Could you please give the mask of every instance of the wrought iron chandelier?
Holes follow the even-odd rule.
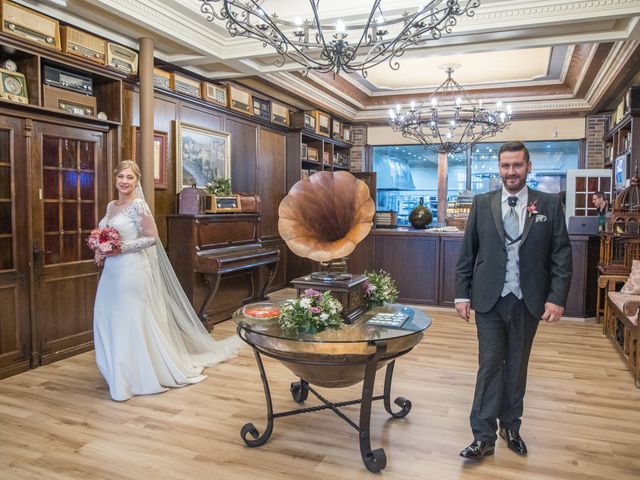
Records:
[[[419,106],[412,102],[410,108],[404,111],[398,106],[394,109],[389,110],[390,118],[389,123],[393,130],[402,133],[403,137],[415,139],[426,148],[436,153],[462,153],[484,138],[491,137],[509,127],[511,120],[511,105],[504,107],[502,102],[498,102],[491,108],[484,105],[481,100],[472,99],[461,85],[452,78],[452,74],[459,64],[440,66],[447,74],[447,79],[439,86],[425,103]]]
[[[302,66],[305,73],[312,70],[324,73],[332,71],[336,74],[360,72],[366,77],[366,70],[387,61],[393,70],[400,68],[396,58],[402,56],[407,50],[433,40],[440,39],[443,33],[450,33],[457,22],[457,17],[465,15],[472,17],[481,0],[430,0],[413,12],[405,11],[398,15],[385,17],[381,5],[381,0],[374,0],[368,17],[353,23],[338,19],[331,22],[320,20],[319,11],[320,0],[309,0],[312,16],[306,19],[300,18],[286,19],[273,12],[266,12],[266,0],[201,0],[201,10],[210,22],[217,20],[226,22],[226,28],[232,37],[244,37],[261,41],[264,47],[273,47],[279,56],[274,63],[278,67],[285,66],[285,57]]]

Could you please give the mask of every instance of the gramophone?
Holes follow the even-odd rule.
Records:
[[[350,323],[366,310],[363,293],[363,285],[367,278],[363,275],[354,275],[346,273],[347,257],[370,232],[375,212],[375,206],[370,194],[368,186],[362,181],[345,171],[321,171],[297,182],[280,204],[278,228],[280,235],[294,254],[319,262],[322,270],[291,281],[299,294],[304,290],[310,288],[320,291],[330,290],[332,295],[340,301],[343,307],[343,318]]]

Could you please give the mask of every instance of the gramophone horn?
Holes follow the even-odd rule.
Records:
[[[366,237],[370,231],[375,211],[375,206],[366,184],[349,173],[342,171],[335,172],[321,171],[297,182],[281,202],[279,208],[278,231],[288,246],[296,255],[321,262],[326,262],[349,255],[355,249],[356,245]]]

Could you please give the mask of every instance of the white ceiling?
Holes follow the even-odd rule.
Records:
[[[625,50],[640,41],[640,0],[530,0],[482,0],[474,18],[461,17],[451,34],[406,53],[400,60],[400,69],[394,72],[385,64],[371,70],[367,79],[353,76],[347,81],[366,95],[375,96],[391,91],[427,90],[444,81],[444,74],[436,67],[443,63],[454,62],[463,65],[453,78],[465,85],[501,86],[507,84],[556,83],[561,79],[558,74],[549,76],[553,46],[566,48],[561,62],[565,72],[574,45],[612,43],[621,59]],[[200,10],[201,0],[67,0],[67,7],[61,7],[49,0],[13,0],[89,31],[135,48],[140,37],[151,37],[154,41],[157,58],[212,80],[240,79],[250,77],[260,77],[298,97],[323,98],[320,93],[309,91],[310,85],[285,72],[300,70],[297,65],[274,66],[276,54],[256,41],[230,37],[221,22],[209,23]],[[320,12],[322,20],[333,21],[339,16],[346,22],[369,11],[373,0],[321,0]],[[310,16],[309,2],[302,0],[263,0],[263,9],[287,18]],[[381,0],[383,11],[387,19],[394,13],[414,9],[425,0]],[[588,96],[573,105],[583,107],[596,103],[600,86],[594,84]],[[335,102],[330,108],[343,109],[346,116],[358,119],[358,110]],[[612,59],[608,67],[609,83],[615,77],[620,66]],[[370,110],[364,119],[372,119],[378,114]],[[386,107],[379,110],[386,118]],[[523,109],[535,108],[524,104]]]

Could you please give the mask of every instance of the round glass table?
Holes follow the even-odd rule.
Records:
[[[408,353],[420,342],[432,320],[424,311],[397,304],[375,308],[363,314],[351,324],[344,324],[337,330],[328,329],[318,333],[312,333],[281,329],[276,318],[268,319],[257,319],[243,315],[242,309],[235,312],[233,318],[237,325],[237,334],[253,348],[263,385],[267,407],[267,425],[262,435],[252,423],[245,424],[240,433],[247,446],[256,447],[264,444],[271,435],[275,418],[330,409],[358,431],[358,435],[362,459],[367,469],[376,473],[386,467],[386,455],[382,448],[372,450],[370,442],[370,419],[372,401],[383,400],[386,411],[394,418],[404,418],[411,409],[411,402],[403,397],[398,397],[393,401],[401,410],[393,412],[391,405],[391,386],[396,358]],[[310,392],[321,401],[322,405],[281,412],[274,412],[267,378],[262,360],[262,355],[277,359],[300,379],[290,385],[292,397],[298,403],[304,403]],[[363,381],[361,399],[331,403],[312,386],[335,388],[350,386]],[[386,365],[383,395],[373,396],[376,371]],[[341,406],[360,404],[360,416],[358,424],[339,410]]]

